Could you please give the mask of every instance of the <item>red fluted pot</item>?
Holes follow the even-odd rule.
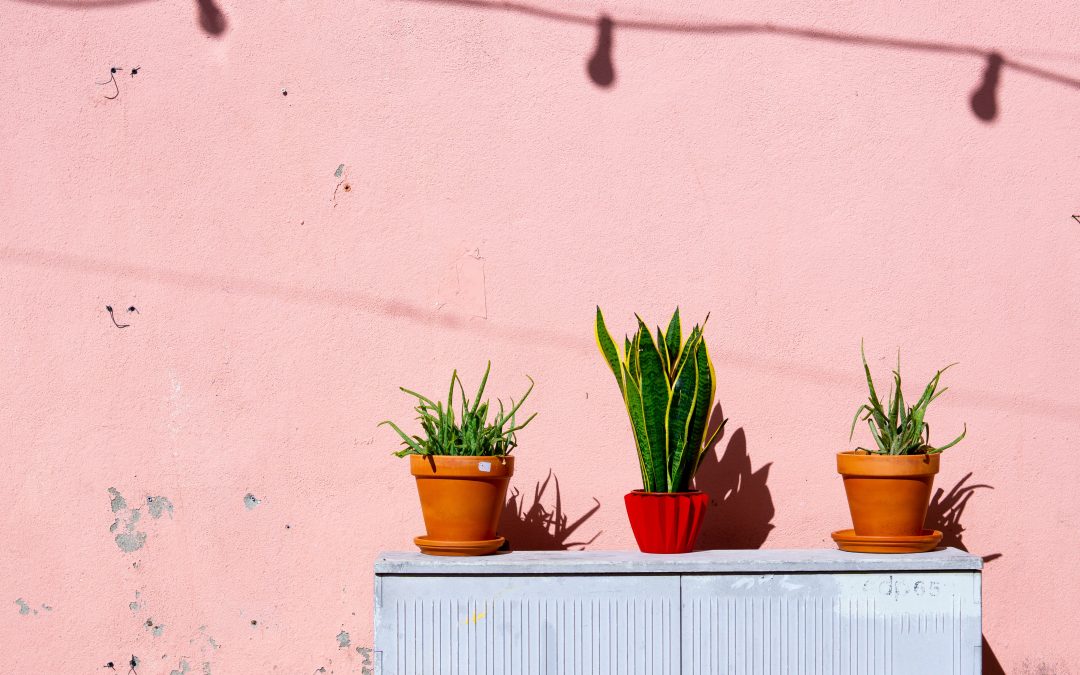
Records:
[[[624,497],[631,526],[640,550],[646,553],[684,553],[692,551],[700,530],[708,500],[708,495],[700,491],[672,493],[647,492],[643,490],[635,490]]]

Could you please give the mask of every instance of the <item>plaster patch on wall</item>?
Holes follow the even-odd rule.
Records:
[[[168,513],[171,520],[173,512],[173,505],[167,497],[161,496],[147,496],[148,510],[151,516],[155,519],[160,518],[164,513]]]
[[[345,167],[345,163],[341,163],[337,168],[334,174],[335,178],[340,178],[342,175]]]
[[[486,291],[486,272],[485,261],[478,247],[460,254],[446,270],[439,284],[436,308],[440,310],[446,307],[479,318],[488,319]]]
[[[177,669],[170,671],[170,675],[186,675],[190,670],[190,666],[185,659],[180,659]]]
[[[145,623],[148,630],[155,637],[160,637],[163,633],[165,628],[165,624],[158,624],[154,622],[152,618],[148,618]]]
[[[19,615],[30,615],[31,609],[26,601],[22,598],[18,598],[15,602],[19,607]]]
[[[212,675],[211,670],[211,664],[208,662],[203,662],[202,669],[203,675]]]
[[[135,613],[139,611],[142,607],[142,605],[139,601],[141,595],[140,591],[135,591],[135,600],[129,603],[129,608],[131,612]]]
[[[257,498],[251,493],[247,493],[244,498],[245,507],[249,510],[256,508],[261,502],[261,500]]]
[[[336,637],[338,642],[339,648],[345,648],[349,647],[351,643],[350,634],[343,629]]]

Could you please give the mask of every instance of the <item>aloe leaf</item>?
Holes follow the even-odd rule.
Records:
[[[686,465],[692,457],[696,459],[696,448],[692,448],[688,433],[691,423],[691,415],[695,407],[695,398],[698,392],[698,378],[697,365],[696,360],[687,362],[676,376],[671,392],[667,414],[669,473],[669,490],[678,491]]]
[[[427,454],[417,441],[409,436],[394,423],[391,421],[387,420],[380,423],[377,426],[388,425],[396,432],[415,454]],[[408,451],[402,451],[404,454],[394,453],[399,457],[405,454],[410,454]]]
[[[942,446],[932,449],[934,450],[934,454],[939,453],[955,445],[963,439],[966,435],[966,423],[962,432],[957,438]]]
[[[418,399],[432,408],[435,408],[436,404],[430,399],[420,394],[408,389],[404,387],[398,387],[401,391]]]
[[[628,368],[624,365],[624,381],[626,385],[624,398],[630,419],[643,481],[643,486],[646,491],[657,491],[653,479],[654,474],[651,450],[649,444],[649,439],[646,429],[640,390],[634,380],[630,377]],[[660,470],[664,470],[661,465]]]
[[[853,437],[853,433],[856,425],[860,418],[860,415],[865,411],[869,411],[869,407],[865,404],[861,404],[857,410],[854,417],[849,434],[849,442]]]
[[[877,394],[865,355],[864,343],[861,343],[861,355],[870,396],[870,407],[869,411],[873,416],[879,428],[887,426],[887,422],[885,417],[883,408]]]
[[[595,335],[601,352],[613,373],[618,384],[621,392],[623,392],[623,377],[618,354],[617,348],[605,324],[603,316],[599,306],[597,306],[596,313]]]
[[[527,375],[525,376],[529,379],[530,385],[526,391],[516,404],[513,405],[508,414],[508,415],[513,416],[528,397],[534,387],[535,383],[532,378]]]
[[[635,340],[637,347],[635,354],[640,370],[640,386],[644,417],[652,459],[653,478],[659,492],[667,491],[667,466],[670,460],[667,454],[667,408],[671,392],[659,353],[658,348],[645,324],[638,318],[638,332]]]
[[[677,306],[669,323],[664,342],[669,363],[673,365],[676,361],[682,345],[681,340],[681,322],[679,309]],[[674,367],[670,371],[674,373]]]
[[[478,405],[479,405],[488,380],[491,366],[491,362],[488,360],[487,366],[475,398],[473,402],[473,406],[470,412],[475,413]]]

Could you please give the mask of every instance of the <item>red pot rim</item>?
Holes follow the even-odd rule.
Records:
[[[629,494],[633,495],[653,497],[665,497],[688,496],[703,494],[705,494],[702,490],[694,490],[682,492],[650,492],[643,489],[635,489]]]

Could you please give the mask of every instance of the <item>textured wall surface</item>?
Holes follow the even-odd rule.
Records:
[[[136,656],[138,674],[365,673],[371,664],[372,561],[378,550],[409,549],[422,528],[413,482],[382,419],[408,420],[411,406],[398,384],[439,395],[456,366],[471,387],[492,358],[492,395],[518,396],[533,375],[535,423],[522,434],[507,532],[520,547],[632,548],[621,498],[640,481],[620,396],[592,341],[592,313],[599,302],[617,336],[632,327],[632,311],[658,324],[678,302],[689,320],[711,315],[707,331],[729,428],[701,477],[716,502],[701,543],[706,546],[831,547],[829,533],[850,523],[833,455],[848,447],[848,424],[864,393],[858,356],[860,338],[882,378],[901,347],[908,386],[920,387],[940,365],[959,360],[929,421],[938,440],[968,428],[968,439],[946,453],[931,521],[955,543],[986,557],[984,633],[990,665],[1011,673],[1080,673],[1080,588],[1071,569],[1080,553],[1080,385],[1080,224],[1080,85],[1079,10],[1069,2],[855,3],[549,3],[532,12],[429,0],[254,2],[207,0],[2,0],[0,152],[0,476],[0,671],[7,673],[125,673]],[[601,9],[611,14],[612,73],[602,57],[588,69]],[[968,101],[988,71],[987,94]]]

